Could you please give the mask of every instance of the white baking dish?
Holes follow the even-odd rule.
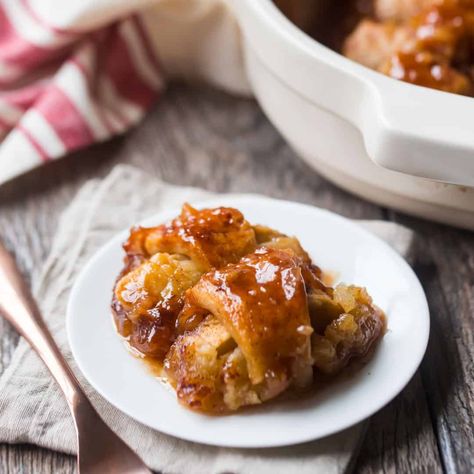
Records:
[[[230,0],[243,31],[246,67],[255,95],[269,118],[298,153],[322,174],[343,187],[372,201],[424,217],[460,226],[474,229],[474,99],[415,86],[391,79],[347,59],[317,42],[291,23],[270,0]]]

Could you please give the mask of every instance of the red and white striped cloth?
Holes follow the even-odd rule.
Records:
[[[238,31],[233,18],[222,0],[0,0],[0,184],[34,167],[75,150],[124,132],[139,121],[158,98],[163,88],[165,74],[200,77],[231,90],[241,92],[247,89],[240,61]]]

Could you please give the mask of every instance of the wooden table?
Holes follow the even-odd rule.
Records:
[[[81,152],[32,172],[0,188],[0,236],[12,250],[26,275],[35,275],[47,255],[60,213],[84,181],[91,177],[103,176],[117,163],[134,164],[171,183],[199,186],[216,191],[256,192],[318,205],[352,218],[370,218],[393,220],[412,227],[418,234],[415,268],[426,290],[431,308],[432,326],[429,348],[420,369],[408,386],[395,400],[373,417],[356,464],[356,471],[362,473],[389,472],[465,473],[474,471],[474,343],[474,234],[404,216],[361,200],[336,188],[303,163],[286,144],[253,101],[229,96],[224,93],[202,87],[174,85],[142,124],[126,136]],[[0,473],[70,473],[75,471],[75,458],[26,445],[0,445]],[[5,369],[18,339],[8,324],[0,319],[0,373]]]

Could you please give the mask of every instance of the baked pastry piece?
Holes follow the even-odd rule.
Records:
[[[374,305],[363,288],[339,286],[334,289],[325,287],[319,280],[315,286],[310,286],[315,276],[292,250],[279,250],[263,247],[237,263],[204,275],[195,286],[186,292],[186,304],[178,319],[178,329],[181,334],[171,348],[165,361],[166,374],[176,390],[181,403],[194,410],[213,413],[232,411],[242,406],[259,404],[276,396],[291,386],[299,389],[307,387],[313,383],[313,371],[336,376],[352,359],[365,357],[384,332],[384,315]]]
[[[470,0],[374,0],[375,17],[363,19],[345,41],[343,51],[344,55],[371,68],[397,79],[416,84],[449,92],[466,95],[472,95],[474,91],[473,86],[472,59],[474,35],[474,2]]]
[[[204,275],[195,286],[186,293],[186,306],[179,318],[180,331],[184,332],[173,345],[165,362],[166,372],[177,391],[179,400],[191,408],[209,412],[234,410],[243,405],[254,404],[275,397],[290,385],[307,386],[312,382],[312,364],[310,338],[313,331],[308,310],[307,298],[300,260],[293,252],[267,248],[261,248],[237,263]]]
[[[313,363],[315,369],[325,374],[334,375],[340,372],[354,359],[362,360],[368,355],[385,331],[385,317],[382,311],[374,305],[372,299],[364,288],[340,284],[334,289],[328,288],[325,294],[321,292],[312,292],[309,296],[309,304],[314,332],[311,339]]]
[[[384,315],[374,306],[365,289],[352,286],[328,287],[323,282],[323,273],[312,261],[297,239],[260,225],[251,226],[238,210],[226,208],[197,210],[185,204],[180,216],[168,224],[152,228],[135,228],[124,246],[126,252],[125,267],[115,286],[112,306],[118,330],[134,350],[154,361],[164,362],[164,373],[175,388],[180,402],[191,409],[208,413],[221,413],[270,400],[291,387],[302,390],[324,375],[335,376],[354,359],[365,357],[384,333]]]
[[[128,339],[130,346],[142,354],[163,360],[174,338],[174,330],[176,317],[183,305],[183,292],[199,280],[200,275],[213,268],[237,261],[244,255],[254,250],[257,245],[253,229],[238,210],[227,208],[206,209],[199,211],[185,204],[179,217],[166,224],[151,228],[134,228],[123,247],[126,253],[123,270],[115,286],[112,304],[112,309],[117,328],[120,334]]]

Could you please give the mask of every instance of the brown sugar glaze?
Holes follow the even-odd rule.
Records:
[[[474,27],[474,9],[471,3],[458,0],[446,0],[423,10],[409,20],[409,27],[413,29],[415,38],[414,43],[407,51],[396,51],[387,61],[381,71],[397,79],[431,88],[471,95],[473,94],[472,76]]]

